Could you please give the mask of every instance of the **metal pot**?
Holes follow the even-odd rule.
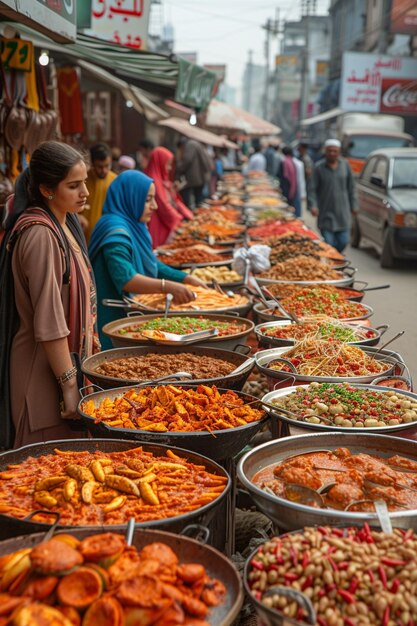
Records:
[[[292,339],[284,338],[278,338],[266,335],[263,331],[267,329],[285,327],[294,323],[289,320],[280,320],[257,325],[254,330],[258,339],[258,345],[263,348],[278,347],[291,346],[295,345],[296,341]],[[346,342],[347,345],[374,346],[378,344],[381,337],[386,331],[388,329],[388,325],[382,325],[375,328],[370,328],[367,326],[346,323],[344,326],[353,330],[365,333],[373,332],[373,336],[369,338],[363,338],[353,342]]]
[[[389,350],[381,350],[371,347],[365,347],[361,348],[368,356],[373,357],[377,360],[389,363],[390,367],[385,371],[370,375],[350,377],[322,376],[310,376],[278,370],[274,370],[268,367],[269,363],[284,356],[291,348],[287,347],[283,347],[260,351],[255,354],[255,359],[258,370],[266,376],[270,383],[274,383],[275,380],[287,380],[291,378],[295,384],[303,384],[314,382],[329,382],[333,383],[344,382],[354,383],[371,384],[374,379],[382,375],[390,375],[395,373],[401,375],[405,369],[405,365],[401,357],[396,353]],[[396,371],[398,367],[401,371]]]
[[[30,445],[0,454],[0,471],[5,471],[10,464],[18,464],[26,460],[28,456],[36,457],[53,453],[55,448],[63,450],[95,452],[97,449],[108,453],[131,449],[137,447],[137,441],[131,441],[107,438],[90,440],[85,439],[56,441]],[[212,460],[194,452],[181,449],[174,449],[172,445],[168,447],[185,458],[189,461],[198,465],[204,465],[207,471],[229,477],[225,489],[220,496],[210,503],[192,512],[173,517],[138,523],[135,528],[154,528],[168,530],[172,532],[179,532],[192,522],[207,525],[226,496],[231,487],[231,479],[225,470]],[[26,519],[19,519],[0,513],[0,539],[5,539],[23,534],[46,531],[50,525]],[[151,445],[145,443],[143,448],[157,456],[165,455],[168,446],[160,445]],[[102,527],[92,526],[66,526],[57,526],[70,532],[74,529],[83,529],[90,532],[102,531]],[[107,531],[124,532],[125,525],[106,526]],[[157,442],[157,436],[153,441]]]
[[[358,428],[323,424],[316,424],[304,421],[299,421],[281,413],[277,405],[276,410],[268,409],[274,418],[286,423],[289,427],[289,431],[291,435],[307,434],[312,431],[319,432],[332,432],[365,434],[370,432],[375,433],[389,434],[393,433],[398,436],[407,435],[415,432],[417,427],[417,422],[411,422],[394,426],[376,427],[367,427],[362,430],[358,431]],[[268,393],[261,400],[267,403],[271,403],[274,399],[285,396],[296,391],[296,387],[290,386],[285,388],[276,390]],[[374,384],[370,385],[356,384],[350,385],[355,388],[383,392],[393,391],[393,388]],[[410,391],[398,390],[398,392],[409,397],[412,401],[417,403],[417,394]],[[342,379],[339,384],[346,380]]]
[[[264,322],[277,321],[285,319],[280,315],[273,315],[266,312],[269,309],[265,309],[265,306],[261,301],[253,306],[255,322],[258,325]],[[359,320],[365,320],[372,316],[374,312],[370,306],[365,304],[361,304],[361,308],[362,307],[366,308],[367,313],[363,315],[362,311],[358,311],[358,315],[355,317],[345,318],[341,318],[341,321],[347,322]],[[275,302],[270,300],[269,302],[271,310],[278,308]]]
[[[120,331],[136,323],[138,324],[164,317],[161,313],[148,315],[143,315],[137,312],[137,315],[120,319],[104,325],[102,332],[110,338],[114,347],[147,346],[152,346],[152,342],[143,338],[135,338],[120,334]],[[224,349],[233,350],[238,344],[245,344],[249,335],[255,327],[252,321],[243,318],[239,318],[239,323],[246,326],[244,331],[231,335],[210,338],[193,345],[203,347],[218,347]],[[201,315],[194,311],[190,313],[181,312],[168,314],[168,317],[191,317],[208,319],[214,321],[234,323],[236,320],[237,315],[224,315],[212,313]]]
[[[109,389],[142,383],[144,379],[130,379],[111,377],[96,372],[97,368],[107,361],[132,357],[139,357],[152,353],[165,355],[169,354],[174,355],[186,353],[195,355],[202,358],[209,357],[216,358],[233,364],[236,368],[242,365],[247,361],[247,366],[235,374],[207,379],[193,379],[193,383],[198,384],[222,386],[227,389],[241,390],[254,367],[254,361],[238,351],[228,351],[215,348],[206,348],[190,346],[177,347],[161,346],[146,347],[120,348],[103,351],[88,358],[82,363],[82,371],[89,380],[104,389]],[[188,371],[187,367],[178,367],[176,371]],[[246,352],[250,350],[247,346],[241,346]],[[162,372],[159,376],[165,375]]]
[[[221,580],[226,588],[226,594],[222,603],[216,607],[212,607],[206,619],[211,626],[230,626],[238,616],[244,598],[241,579],[236,569],[226,557],[217,550],[194,539],[186,536],[155,530],[146,530],[141,528],[136,530],[133,536],[132,545],[140,550],[150,543],[159,542],[166,544],[176,553],[181,563],[201,563],[206,569],[209,576]],[[44,540],[44,533],[37,533],[6,540],[0,543],[0,557],[20,549],[35,547]],[[71,530],[71,534],[80,540],[103,532],[103,528],[95,531],[89,529]],[[68,530],[55,532],[58,535]]]
[[[264,412],[261,420],[240,427],[216,431],[212,434],[206,431],[190,432],[153,432],[123,428],[110,427],[103,422],[96,424],[93,418],[85,414],[82,409],[85,398],[81,400],[78,406],[78,412],[83,422],[94,436],[162,444],[169,446],[179,447],[206,455],[213,460],[220,461],[233,457],[241,451],[269,418],[269,414],[264,410],[260,402],[254,402],[258,400],[251,395],[240,392],[234,392],[246,402],[253,402],[252,406]],[[97,392],[87,396],[88,400],[92,400],[97,407],[105,398],[113,399],[122,395],[134,386],[125,387]],[[178,383],[169,383],[189,389],[197,386]],[[220,392],[227,390],[219,388]]]
[[[298,281],[292,280],[275,280],[262,278],[258,277],[257,280],[260,285],[279,284],[294,284],[302,286],[310,285],[311,286],[318,286],[322,284],[326,285],[341,286],[348,286],[352,284],[354,280],[354,275],[357,269],[348,267],[350,268],[345,268],[344,272],[339,272],[340,278],[335,279],[323,280],[302,280]]]
[[[347,447],[353,453],[377,454],[384,457],[388,457],[397,454],[417,460],[417,442],[381,435],[356,433],[329,433],[304,435],[284,438],[263,444],[253,449],[242,457],[237,466],[237,475],[244,488],[249,492],[257,507],[274,522],[276,526],[282,530],[295,530],[306,526],[343,524],[347,526],[356,523],[379,523],[375,513],[355,513],[331,509],[321,509],[293,502],[266,492],[253,484],[252,479],[257,472],[266,467],[284,460],[296,453],[301,454],[318,450],[333,450],[340,447]],[[389,515],[394,526],[402,528],[412,528],[417,530],[417,509],[412,510],[390,512]]]

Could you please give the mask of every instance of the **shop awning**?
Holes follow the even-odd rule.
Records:
[[[113,75],[102,68],[86,61],[78,60],[77,64],[85,71],[100,80],[120,90],[125,100],[130,100],[133,104],[133,108],[143,115],[149,122],[156,122],[169,116],[168,114],[154,103],[151,100],[142,90]]]
[[[186,120],[175,117],[171,117],[157,123],[161,126],[168,127],[189,138],[194,139],[208,145],[221,148],[225,147],[234,149],[238,149],[238,145],[224,137],[217,135],[205,129],[192,125]]]
[[[337,107],[312,117],[301,120],[300,125],[303,126],[309,126],[318,123],[326,121],[343,113],[342,109]]]
[[[215,100],[211,100],[206,113],[205,124],[208,128],[215,128],[223,130],[227,132],[233,131],[242,133],[253,136],[260,136],[275,135],[281,133],[281,128],[254,115],[244,110],[221,101]]]
[[[203,110],[210,100],[214,74],[198,66],[191,65],[191,69],[173,55],[168,56],[145,51],[137,50],[78,33],[76,42],[64,45],[60,45],[29,27],[15,22],[9,22],[17,31],[30,38],[36,46],[55,51],[67,57],[85,61],[95,64],[139,87],[150,90],[166,97],[174,97],[179,102],[187,105],[196,106]]]

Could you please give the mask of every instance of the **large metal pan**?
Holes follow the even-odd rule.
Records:
[[[84,439],[55,441],[27,446],[0,454],[0,471],[5,471],[10,464],[19,464],[30,456],[37,457],[48,454],[52,454],[55,448],[63,450],[95,452],[97,450],[108,453],[127,450],[137,447],[138,442],[119,439],[113,439],[106,438],[90,440]],[[136,528],[154,528],[166,530],[173,532],[180,532],[191,523],[198,523],[207,525],[213,517],[218,507],[226,496],[231,487],[231,479],[223,468],[212,460],[194,452],[174,449],[170,445],[171,449],[191,462],[205,467],[210,472],[229,478],[225,489],[221,495],[209,504],[189,513],[169,518],[160,519],[136,524]],[[48,529],[49,525],[25,519],[19,519],[0,513],[0,539],[4,539],[34,532],[44,532]],[[155,437],[155,445],[144,444],[144,449],[158,456],[164,456],[168,447],[160,444]],[[97,530],[103,531],[103,527],[93,526],[67,526],[58,526],[67,531],[78,529],[84,529],[93,532]],[[105,526],[107,531],[123,532],[126,527],[122,525]]]
[[[336,279],[322,280],[301,280],[303,281],[287,280],[282,279],[280,280],[274,280],[257,277],[257,280],[260,285],[279,284],[294,284],[302,286],[310,285],[311,286],[317,286],[321,284],[327,285],[342,286],[348,286],[352,284],[354,280],[354,275],[357,270],[354,268],[346,268],[344,272],[339,272],[340,277]]]
[[[254,330],[258,340],[258,345],[263,348],[293,346],[297,342],[293,339],[285,338],[278,338],[266,335],[264,331],[268,329],[279,328],[288,326],[294,324],[291,320],[277,320],[277,321],[260,324],[257,325]],[[388,329],[388,325],[382,325],[375,328],[354,324],[344,323],[343,325],[348,328],[355,330],[363,334],[363,338],[353,342],[347,342],[348,345],[373,346],[377,345],[381,337],[386,331]],[[367,337],[367,334],[372,335]]]
[[[225,307],[207,310],[192,308],[186,310],[182,310],[178,312],[179,313],[184,313],[188,315],[203,315],[217,313],[223,314],[237,313],[239,316],[244,317],[248,314],[252,307],[252,300],[248,297],[248,302],[240,305],[233,305],[231,302],[230,307]],[[133,311],[137,311],[142,312],[143,315],[148,314],[156,314],[163,315],[163,309],[153,309],[151,308],[129,299],[129,302],[102,300],[108,306],[119,308],[123,308],[126,312]],[[178,314],[176,312],[172,310],[172,314]]]
[[[263,411],[263,415],[260,420],[244,426],[216,431],[212,434],[206,431],[190,432],[153,432],[123,428],[110,427],[103,422],[95,424],[94,419],[84,413],[82,408],[83,402],[87,399],[93,401],[97,407],[105,398],[113,399],[122,395],[134,386],[125,387],[92,393],[79,402],[78,412],[83,422],[94,436],[137,441],[162,444],[172,447],[179,447],[206,455],[213,460],[220,461],[233,457],[241,451],[269,418],[269,414],[264,410],[260,402],[253,396],[239,392],[234,392],[247,403],[251,402],[253,407]],[[178,383],[169,383],[189,389],[197,386]],[[227,390],[219,388],[220,393]]]
[[[371,384],[373,380],[380,376],[402,375],[406,368],[402,357],[396,353],[389,350],[378,350],[378,348],[366,347],[361,348],[368,356],[373,357],[377,360],[386,362],[389,366],[386,371],[366,376],[346,377],[336,377],[310,376],[278,370],[274,370],[268,367],[268,364],[275,359],[281,358],[287,352],[292,348],[289,347],[283,347],[260,351],[255,354],[255,359],[258,370],[265,375],[270,382],[286,380],[292,378],[295,384],[305,384],[313,382],[327,382],[336,383],[344,381],[350,383]]]
[[[206,379],[193,379],[194,384],[218,385],[228,389],[241,390],[254,367],[254,361],[238,351],[228,351],[215,348],[206,348],[190,346],[177,347],[161,346],[146,347],[118,348],[101,352],[86,359],[82,365],[82,371],[90,381],[105,389],[133,385],[144,382],[144,379],[129,379],[112,377],[101,374],[96,371],[99,366],[108,361],[133,357],[140,357],[149,354],[173,355],[172,363],[175,363],[175,355],[187,353],[200,357],[203,361],[205,357],[217,358],[232,364],[236,367],[244,367],[236,374],[230,374],[225,376]],[[173,371],[189,371],[186,366],[182,366]],[[249,351],[248,346],[242,346],[245,350]],[[246,368],[242,365],[247,362]],[[162,372],[159,376],[163,376]]]
[[[126,317],[109,323],[103,327],[103,333],[110,338],[114,347],[153,346],[152,342],[143,337],[135,338],[127,334],[122,334],[119,332],[135,324],[139,324],[160,318],[164,318],[162,314],[142,315],[138,312],[137,316]],[[217,347],[222,349],[233,350],[238,344],[246,344],[247,339],[254,328],[253,322],[243,317],[239,319],[239,323],[245,326],[244,330],[238,333],[221,337],[217,336],[203,340],[193,345],[203,347]],[[237,315],[223,315],[214,313],[201,315],[195,311],[192,313],[187,313],[181,312],[168,314],[168,317],[192,317],[199,318],[203,317],[208,320],[231,323],[236,322]]]
[[[206,619],[211,626],[230,626],[238,616],[244,598],[241,580],[237,571],[230,561],[217,550],[194,539],[176,534],[154,530],[137,529],[133,536],[132,545],[140,550],[150,543],[159,542],[166,544],[175,552],[181,563],[202,563],[210,577],[221,580],[226,589],[226,594],[222,603],[218,606],[211,608]],[[0,543],[0,556],[2,556],[21,549],[34,547],[43,541],[45,533],[37,533],[6,540]],[[93,535],[101,533],[104,529],[93,531],[89,529],[71,530],[71,535],[81,540]],[[68,531],[57,531],[57,535]]]
[[[192,262],[175,265],[169,265],[170,267],[181,270],[185,269],[194,268],[203,268],[209,266],[219,267],[222,266],[226,266],[230,267],[234,259],[229,256],[223,260],[202,262],[200,263],[192,263]],[[165,262],[169,260],[167,256]]]
[[[398,454],[417,461],[417,442],[375,434],[356,433],[329,433],[305,435],[284,438],[260,445],[244,455],[238,463],[237,475],[244,488],[248,491],[258,508],[266,515],[282,530],[295,530],[306,526],[323,525],[351,524],[368,522],[379,523],[375,513],[355,513],[330,509],[321,509],[293,502],[277,496],[269,494],[253,484],[252,479],[257,472],[270,465],[275,464],[295,454],[301,454],[318,450],[333,450],[340,447],[347,447],[354,453],[378,454],[384,458]],[[417,509],[412,510],[389,512],[390,517],[394,526],[402,528],[412,528],[417,530]]]
[[[264,304],[260,302],[254,305],[253,309],[257,324],[264,322],[268,322],[276,320],[281,320],[285,319],[281,315],[275,314],[270,314],[265,311],[277,309],[277,306],[275,302],[271,300],[267,301],[270,305],[270,309],[266,309]],[[355,317],[345,318],[341,318],[341,321],[346,322],[365,320],[372,316],[374,312],[372,308],[368,305],[361,303],[361,307],[363,307],[366,309],[366,313],[362,313],[362,311],[358,311],[358,315]]]
[[[364,434],[371,433],[394,434],[398,436],[407,435],[415,432],[417,428],[417,423],[413,422],[401,424],[394,426],[368,427],[359,430],[355,427],[347,427],[323,424],[316,424],[309,422],[296,420],[283,414],[277,405],[276,410],[270,408],[271,416],[287,424],[291,435],[306,434],[313,432],[332,432]],[[262,401],[271,404],[272,400],[288,395],[296,391],[296,387],[292,386],[270,392],[263,397]],[[360,389],[368,389],[373,391],[386,392],[393,392],[393,387],[384,387],[380,385],[351,384],[352,387]],[[417,403],[417,394],[410,391],[401,390],[397,392],[409,397],[412,401]],[[343,379],[339,381],[340,385],[346,379]]]

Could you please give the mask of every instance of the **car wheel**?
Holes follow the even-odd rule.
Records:
[[[385,227],[383,245],[380,260],[380,264],[382,268],[393,268],[395,263],[394,255],[393,254],[391,241],[389,227]]]
[[[353,215],[352,217],[351,236],[350,240],[350,244],[352,248],[359,248],[359,246],[361,238],[361,234],[359,225],[358,220],[356,215]]]

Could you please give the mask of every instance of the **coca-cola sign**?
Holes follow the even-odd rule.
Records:
[[[417,80],[386,78],[382,80],[381,90],[380,111],[405,114],[411,114],[415,115],[417,112]]]

